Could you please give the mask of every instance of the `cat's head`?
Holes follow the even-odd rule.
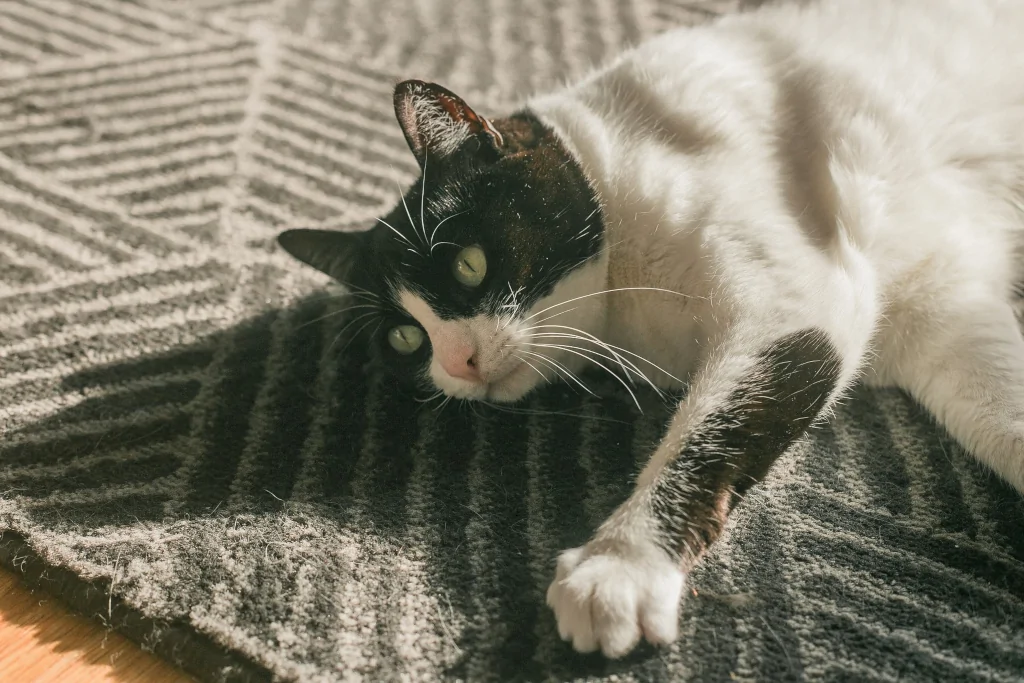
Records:
[[[439,85],[407,80],[396,87],[394,101],[396,115],[422,174],[392,211],[366,232],[293,229],[279,235],[279,242],[290,254],[351,287],[356,327],[365,329],[372,346],[393,369],[420,382],[426,388],[459,398],[514,401],[545,380],[581,367],[580,334],[598,330],[603,314],[602,297],[590,296],[605,285],[604,226],[597,198],[582,171],[550,129],[528,111],[491,121],[473,111],[461,98]]]

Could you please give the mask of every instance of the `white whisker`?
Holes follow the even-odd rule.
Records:
[[[606,355],[595,350],[580,346],[565,344],[560,345],[554,344],[539,344],[532,342],[519,342],[526,345],[544,348],[553,348],[567,350],[575,349],[584,352],[593,354],[617,364],[621,367],[627,378],[631,378],[631,373],[636,375],[646,381],[654,390],[660,394],[661,392],[641,370],[633,363],[627,359],[623,358],[610,349],[609,352],[613,355]],[[579,338],[585,341],[590,341],[583,338]]]
[[[348,322],[338,333],[326,350],[325,354],[330,352],[338,340],[342,338],[347,330],[354,324],[360,320],[373,316],[379,316],[379,314],[375,312],[365,313]],[[352,339],[356,338],[361,331],[370,324],[374,323],[372,318],[357,330],[357,331],[352,337]],[[344,350],[351,342],[351,338],[343,349]]]
[[[615,419],[589,415],[582,415],[575,413],[554,411],[540,410],[499,405],[485,401],[476,401],[480,404],[496,410],[502,412],[513,414],[536,415],[560,417],[571,417],[581,419],[622,424],[629,424],[623,421]]]
[[[351,306],[327,313],[311,320],[305,322],[297,326],[295,330],[302,329],[310,325],[328,318],[348,312],[352,310],[370,308],[376,310],[381,310],[380,306],[368,304],[361,304],[359,305]]]
[[[522,357],[517,354],[513,353],[512,355],[518,360],[526,364],[534,370],[541,378],[543,382],[548,382],[548,379],[535,365],[525,358]]]
[[[449,394],[434,410],[439,413],[440,413],[447,404],[453,400],[454,396]]]
[[[574,307],[564,311],[558,312],[544,318],[536,322],[537,324],[533,326],[519,330],[524,331],[535,329],[539,326],[540,323],[546,322],[562,315],[570,313],[578,309],[578,307]]]
[[[342,280],[335,280],[348,291],[338,295],[335,295],[334,298],[348,295],[355,296],[368,296],[379,300],[379,295],[363,288]]]
[[[539,346],[544,347],[557,348],[576,355],[589,361],[602,368],[618,381],[626,390],[630,395],[638,409],[642,413],[642,408],[635,394],[624,379],[603,364],[584,354],[584,352],[588,352],[606,359],[608,358],[597,352],[572,347],[553,345],[545,345],[529,344],[532,346]]]
[[[461,248],[461,245],[452,242],[442,241],[436,243],[431,246],[430,251],[431,255],[435,247],[442,245],[449,245]]]
[[[431,235],[430,241],[432,242],[439,228],[446,222],[452,218],[465,214],[468,211],[462,211],[451,215],[441,220],[435,227]]]
[[[438,398],[444,394],[443,390],[439,390],[424,399],[417,398],[412,399],[419,403],[428,403]]]
[[[551,365],[556,368],[556,375],[558,369],[565,373],[566,377],[574,382],[588,393],[595,396],[594,392],[585,385],[578,377],[562,364],[543,354],[538,353],[519,348],[519,352],[530,355],[542,361]]]
[[[523,322],[526,322],[537,316],[554,308],[583,299],[600,295],[628,291],[654,291],[671,294],[685,298],[704,298],[685,294],[671,290],[661,288],[647,287],[626,287],[599,291],[583,295],[561,302],[559,302],[539,311],[524,319]]]
[[[416,245],[411,241],[403,234],[395,228],[381,218],[376,219],[383,224],[390,229],[390,230],[407,244],[414,249],[416,248]],[[418,254],[418,252],[413,252]]]
[[[630,372],[626,367],[627,361],[636,374],[643,378],[660,395],[660,391],[642,371],[633,363],[622,358],[616,351],[619,347],[614,347],[604,342],[595,336],[581,329],[560,325],[543,325],[526,328],[524,331],[531,332],[536,329],[549,328],[567,329],[578,335],[567,335],[568,338],[576,338],[585,341],[589,341],[605,349],[614,356],[614,361],[618,363],[628,377]],[[531,338],[539,337],[539,335],[531,334]],[[543,333],[546,334],[556,334],[554,333]]]
[[[602,341],[593,335],[577,328],[563,325],[539,325],[522,330],[523,332],[549,328],[563,329],[583,335],[588,339],[612,351],[612,349],[631,356],[647,364],[680,384],[686,384],[683,381],[648,359],[627,349]],[[554,336],[560,333],[541,333],[539,334],[531,334],[531,337]],[[568,335],[571,339],[574,335]]]
[[[500,301],[508,302],[498,305],[498,311],[506,312],[506,315],[499,316],[496,331],[503,330],[515,320],[517,314],[521,308],[521,304],[518,300],[518,296],[524,291],[525,287],[521,286],[517,289],[513,289],[511,281],[508,284],[509,294]]]
[[[432,254],[431,240],[426,239],[426,233],[424,216],[425,186],[428,155],[425,149],[421,186],[421,203],[420,220],[421,229],[426,240],[426,246]]]
[[[369,325],[373,324],[373,320],[370,320],[358,329],[352,335],[340,352],[340,353],[344,353],[359,336]],[[383,321],[379,321],[373,333],[374,334],[378,331]]]
[[[366,294],[358,291],[348,291],[343,294],[331,297],[331,298],[335,299],[347,297],[352,297],[364,301],[376,302],[380,300],[378,296]]]
[[[401,200],[409,221],[413,229],[414,234],[420,237],[419,233],[417,231],[415,222],[411,214],[400,185],[396,182],[399,192]],[[425,246],[426,244],[425,231],[422,239]]]

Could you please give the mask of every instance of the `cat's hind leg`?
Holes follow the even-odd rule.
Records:
[[[1010,303],[981,297],[958,301],[943,314],[919,315],[917,323],[910,326],[911,334],[900,339],[898,351],[883,361],[883,373],[927,408],[960,444],[999,476],[1024,494],[1024,340]]]

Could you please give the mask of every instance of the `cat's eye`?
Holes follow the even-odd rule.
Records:
[[[453,265],[453,275],[459,283],[469,287],[475,287],[481,284],[487,272],[487,262],[485,254],[481,247],[474,245],[462,249],[457,255]]]
[[[388,340],[392,348],[399,353],[406,355],[412,354],[422,346],[424,339],[424,333],[420,328],[413,325],[401,325],[391,329],[388,334]]]

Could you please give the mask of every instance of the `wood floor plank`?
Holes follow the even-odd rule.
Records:
[[[41,591],[32,592],[11,572],[0,570],[0,683],[92,683],[99,682],[122,683],[182,683],[193,681],[189,676],[119,635],[83,617],[72,613],[51,596]]]

